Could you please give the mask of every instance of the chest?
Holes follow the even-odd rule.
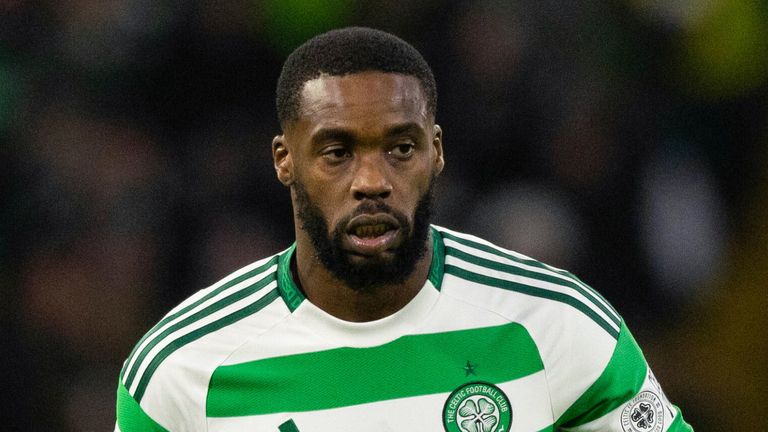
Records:
[[[470,381],[457,387],[454,392],[407,397],[348,406],[332,407],[316,410],[227,417],[208,417],[208,431],[241,431],[245,430],[295,432],[366,431],[430,431],[473,432],[536,431],[546,429],[553,422],[543,374],[534,375],[509,383],[494,384]],[[352,392],[365,392],[371,389],[348,389]],[[334,405],[333,400],[328,400],[329,405]]]
[[[206,402],[206,415],[209,431],[241,431],[245,430],[293,432],[332,431],[399,431],[404,430],[474,432],[538,431],[552,424],[550,397],[542,362],[535,345],[523,327],[513,323],[503,325],[438,333],[406,336],[380,346],[361,348],[342,347],[260,359],[221,366],[211,375]]]

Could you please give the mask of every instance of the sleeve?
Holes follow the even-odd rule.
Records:
[[[554,430],[585,432],[676,432],[693,431],[692,427],[684,420],[679,408],[670,403],[648,365],[639,346],[622,320],[620,332],[613,354],[599,377],[560,417],[555,424]]]
[[[121,381],[118,384],[117,396],[116,413],[117,418],[115,432],[169,432],[164,428],[147,414],[129,392]]]

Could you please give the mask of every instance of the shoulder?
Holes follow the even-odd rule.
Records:
[[[566,319],[573,315],[585,320],[597,332],[601,332],[613,339],[617,339],[621,328],[621,317],[613,307],[594,289],[569,272],[546,264],[519,253],[498,246],[481,238],[440,227],[435,227],[442,236],[445,249],[445,276],[453,279],[455,283],[447,285],[451,295],[486,303],[499,313],[515,317],[541,310],[549,312],[561,311],[568,314],[558,319]]]
[[[204,404],[207,382],[213,370],[250,335],[270,326],[289,312],[283,301],[277,301],[280,297],[277,285],[278,254],[258,261],[234,272],[211,286],[195,293],[170,311],[142,337],[126,360],[120,375],[120,386],[151,416],[159,420],[169,412],[201,412],[196,405]]]
[[[569,272],[546,264],[519,253],[498,246],[481,238],[435,226],[442,237],[445,250],[443,294],[501,316],[509,321],[521,324],[528,332],[536,345],[545,368],[550,388],[558,388],[558,396],[552,397],[555,411],[564,409],[598,378],[612,357],[623,327],[622,319],[616,311],[598,292]]]

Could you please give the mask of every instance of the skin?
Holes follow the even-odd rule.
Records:
[[[310,301],[330,314],[347,321],[363,322],[383,318],[401,309],[418,293],[427,279],[431,260],[431,240],[425,245],[427,251],[415,266],[415,270],[401,284],[377,286],[366,290],[354,289],[338,279],[316,258],[317,254],[297,214],[296,184],[300,183],[313,203],[321,210],[330,230],[366,202],[380,201],[406,216],[411,225],[418,200],[427,192],[431,179],[442,171],[444,165],[441,130],[428,110],[420,82],[413,76],[378,72],[363,72],[342,76],[323,76],[306,82],[301,92],[301,107],[298,120],[284,126],[284,133],[275,137],[272,144],[273,159],[278,179],[291,189],[297,245],[295,257],[294,277]],[[361,241],[352,233],[344,236],[344,250],[353,262],[382,262],[392,259],[392,249],[402,243],[403,230],[396,229],[384,235]],[[388,218],[386,214],[374,214],[370,217]]]

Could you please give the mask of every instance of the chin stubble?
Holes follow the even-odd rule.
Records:
[[[386,285],[403,283],[413,272],[419,260],[423,258],[426,252],[433,198],[434,176],[427,191],[419,200],[414,213],[413,224],[409,224],[406,216],[378,200],[368,200],[361,203],[353,213],[344,218],[330,231],[326,220],[318,206],[313,202],[300,182],[294,183],[297,211],[302,228],[308,235],[315,249],[317,258],[335,277],[353,289],[360,291],[369,290]],[[372,259],[361,262],[353,262],[341,246],[345,232],[344,228],[351,219],[360,214],[377,212],[388,213],[397,219],[403,232],[404,241],[393,251],[392,259]]]

